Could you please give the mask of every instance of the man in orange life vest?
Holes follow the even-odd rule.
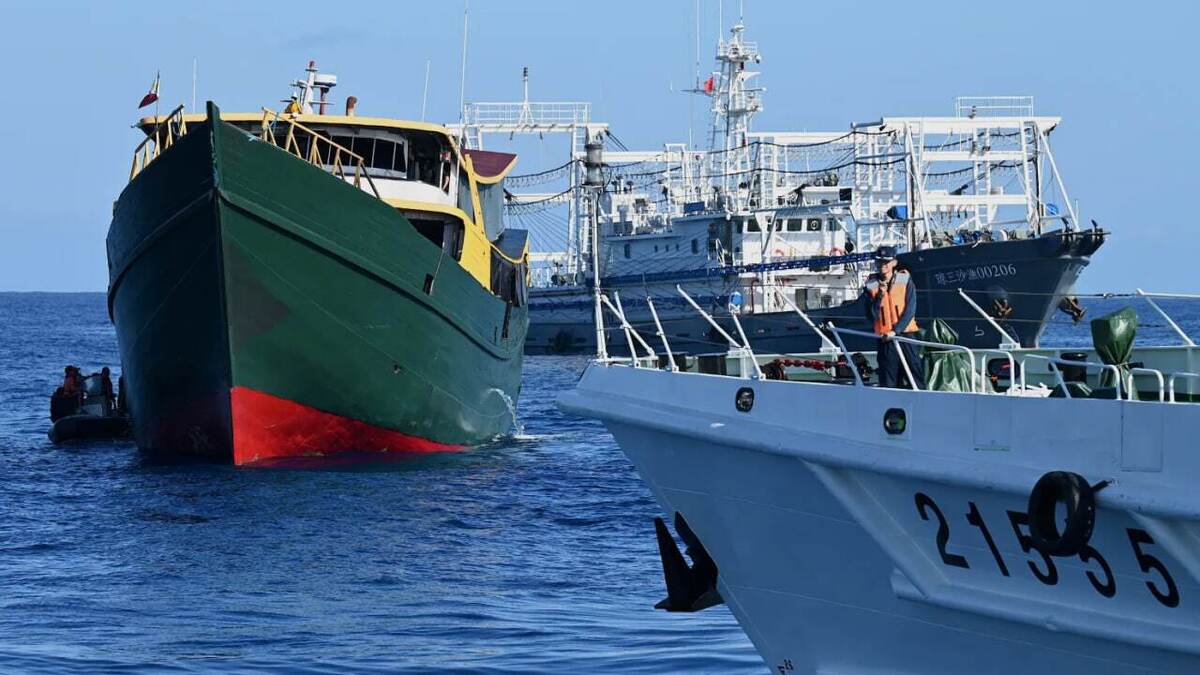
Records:
[[[879,386],[895,388],[901,386],[902,379],[907,383],[907,375],[896,348],[901,350],[919,389],[925,389],[922,366],[916,345],[891,339],[898,335],[909,338],[916,338],[918,329],[915,319],[916,301],[914,285],[908,271],[896,271],[896,256],[894,247],[882,246],[877,251],[877,273],[870,276],[863,291],[866,301],[868,318],[872,321],[874,332],[878,336],[877,355]]]

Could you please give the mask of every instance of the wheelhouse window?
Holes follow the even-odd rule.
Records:
[[[337,150],[331,143],[362,157],[364,166],[374,177],[404,180],[423,180],[431,184],[437,184],[443,173],[437,165],[437,159],[442,153],[449,154],[449,148],[440,148],[435,134],[412,132],[416,135],[435,136],[435,141],[424,140],[425,154],[433,153],[434,161],[425,163],[424,172],[410,171],[412,160],[409,133],[390,130],[338,127],[323,128],[318,126],[312,130],[315,134],[331,142],[316,141],[316,161],[329,167],[332,163]],[[282,148],[287,144],[289,151],[305,159],[313,159],[313,138],[309,133],[295,132],[289,142],[285,129],[274,129],[275,144]],[[247,123],[237,123],[238,128],[254,137],[264,133],[259,122]],[[343,155],[339,158],[344,169],[351,171],[354,160]]]
[[[378,137],[370,135],[352,135],[334,134],[331,139],[335,143],[361,157],[365,166],[373,176],[403,180],[407,178],[407,146],[405,140],[390,134],[386,137]],[[322,152],[324,163],[332,162],[331,153]],[[343,165],[349,165],[351,161],[347,158],[342,158]]]
[[[820,232],[822,229],[822,220],[819,218],[812,218],[807,220],[807,231],[812,232]]]
[[[455,171],[451,150],[443,136],[430,132],[412,132],[407,137],[410,160],[406,178],[436,186],[444,192],[450,194]]]

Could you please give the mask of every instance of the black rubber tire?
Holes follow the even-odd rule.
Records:
[[[1089,543],[1094,528],[1096,507],[1094,489],[1081,475],[1071,472],[1053,471],[1045,474],[1038,480],[1030,494],[1027,512],[1029,517],[1029,530],[1033,546],[1045,554],[1058,557],[1073,557],[1079,555]],[[1056,516],[1058,502],[1065,503],[1067,510],[1066,526],[1059,533]]]

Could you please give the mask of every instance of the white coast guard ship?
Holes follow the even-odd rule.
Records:
[[[457,127],[469,149],[517,134],[570,137],[567,164],[506,179],[506,216],[531,234],[530,325],[525,344],[526,354],[587,354],[596,352],[591,278],[598,275],[605,289],[620,289],[631,324],[653,330],[646,297],[652,297],[661,325],[679,351],[705,355],[724,352],[724,342],[673,291],[678,283],[704,308],[740,301],[743,326],[754,348],[765,351],[811,351],[820,345],[791,311],[792,304],[819,318],[868,329],[858,294],[869,270],[865,264],[880,246],[898,246],[900,265],[910,271],[920,295],[918,319],[937,316],[951,324],[968,346],[993,346],[998,334],[979,315],[959,311],[958,287],[967,293],[1024,346],[1032,348],[1108,235],[1097,224],[1082,226],[1049,142],[1063,119],[1035,112],[1032,96],[958,97],[951,116],[886,116],[835,131],[760,130],[756,125],[767,95],[760,78],[761,53],[740,19],[716,45],[714,68],[704,81],[697,71],[694,91],[709,109],[708,142],[670,143],[656,150],[627,149],[606,124],[592,120],[588,103],[530,101],[527,70],[522,101],[467,103]],[[609,335],[609,352],[625,352],[622,339]]]
[[[924,343],[936,368],[952,363],[958,377],[929,379],[939,390],[881,389],[866,378],[874,355],[846,353],[844,328],[821,326],[822,353],[792,356],[755,354],[740,332],[722,334],[732,347],[723,367],[698,373],[699,359],[680,359],[667,340],[632,332],[615,301],[601,297],[640,359],[611,359],[602,353],[558,404],[565,410],[602,420],[648,485],[694,561],[689,567],[662,521],[656,523],[669,595],[658,607],[690,612],[724,601],[773,672],[838,674],[963,673],[1200,673],[1200,455],[1200,351],[1192,340],[1200,325],[1180,326],[1164,311],[1160,317],[1177,335],[1174,345],[1133,346],[1129,329],[1136,315],[1116,314],[1093,327],[1093,349],[967,349],[946,343]],[[1129,298],[1157,310],[1182,299]]]

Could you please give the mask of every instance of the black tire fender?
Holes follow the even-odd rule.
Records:
[[[1049,556],[1065,557],[1077,556],[1088,545],[1094,529],[1096,508],[1095,489],[1079,474],[1063,471],[1052,471],[1045,474],[1038,480],[1030,494],[1027,511],[1029,518],[1029,529],[1033,547]],[[1058,505],[1061,501],[1066,507],[1066,523],[1060,533],[1057,521]]]

